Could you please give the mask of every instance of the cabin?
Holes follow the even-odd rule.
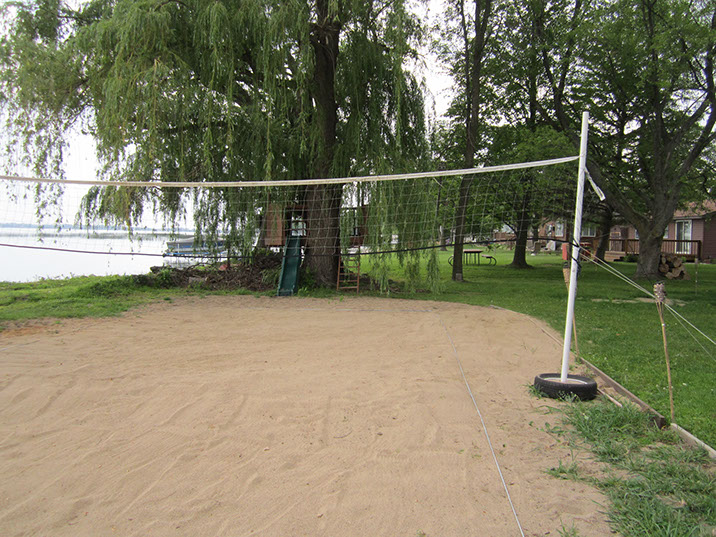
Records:
[[[710,200],[703,203],[690,203],[686,209],[676,211],[672,219],[666,227],[662,244],[662,253],[678,255],[686,260],[716,263],[716,200]],[[628,256],[639,255],[639,238],[637,230],[631,225],[613,227],[610,233],[610,238],[608,250],[605,255],[605,260],[610,261],[623,259]]]
[[[561,251],[561,243],[569,241],[568,232],[568,225],[563,221],[552,221],[541,224],[537,230],[538,240],[534,239],[534,229],[528,233],[527,249],[533,252],[546,251],[552,252]],[[586,222],[583,222],[581,236],[581,243],[583,247],[595,250],[598,243],[597,231],[597,225]],[[511,228],[505,225],[499,231],[495,231],[492,235],[492,241],[503,244],[511,249],[515,247],[515,235]]]
[[[292,235],[305,237],[307,232],[305,207],[300,205],[295,205],[287,206],[274,203],[269,203],[263,215],[261,226],[260,246],[269,248],[272,247],[282,247],[285,245],[287,236]]]
[[[293,205],[287,206],[273,203],[268,205],[263,216],[261,226],[261,238],[260,242],[262,247],[284,247],[287,235],[306,237],[310,230],[308,230],[306,208],[302,205]],[[353,248],[363,245],[367,231],[368,211],[368,205],[359,207],[341,207],[341,218],[348,231],[349,247]]]
[[[688,261],[698,260],[701,262],[716,263],[716,200],[710,200],[703,203],[693,203],[688,205],[686,209],[676,211],[671,221],[665,230],[661,253],[677,255]],[[622,260],[630,256],[639,255],[639,237],[636,228],[631,225],[616,225],[611,228],[608,247],[604,257],[606,261]],[[541,225],[538,231],[539,239],[535,242],[530,231],[527,246],[529,250],[536,251],[544,250],[551,251],[558,250],[561,243],[568,240],[568,225],[563,221],[551,221]],[[584,220],[582,227],[581,245],[595,252],[599,243],[598,227],[594,224]],[[506,244],[510,248],[514,247],[514,234],[510,228],[506,226],[492,234],[492,240]]]

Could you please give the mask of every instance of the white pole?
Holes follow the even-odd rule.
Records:
[[[588,112],[583,112],[582,118],[581,133],[577,190],[573,231],[573,239],[574,245],[571,250],[571,268],[569,286],[568,303],[565,327],[561,374],[560,382],[567,383],[569,368],[569,359],[571,344],[571,330],[574,317],[574,310],[576,297],[578,265],[580,248],[581,230],[586,163],[589,116]]]

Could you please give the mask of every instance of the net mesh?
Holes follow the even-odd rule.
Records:
[[[479,169],[307,181],[267,181],[224,183],[170,183],[54,181],[6,176],[0,178],[5,201],[0,208],[0,244],[4,247],[101,254],[157,257],[152,263],[181,259],[187,262],[221,258],[249,258],[261,249],[281,250],[289,236],[299,236],[305,255],[319,256],[395,254],[401,258],[414,257],[455,241],[470,244],[512,246],[523,234],[530,242],[538,238],[545,246],[551,240],[559,240],[560,224],[572,221],[576,178],[576,156],[550,161]]]

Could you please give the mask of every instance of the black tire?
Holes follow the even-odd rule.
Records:
[[[535,376],[534,387],[540,392],[551,398],[562,398],[574,396],[583,401],[595,399],[597,393],[597,382],[588,377],[576,375],[568,375],[568,380],[564,383],[560,381],[561,375],[558,373],[548,373]]]

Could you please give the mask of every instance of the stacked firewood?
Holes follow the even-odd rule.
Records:
[[[659,271],[666,279],[690,279],[683,264],[683,259],[677,255],[671,254],[662,254],[660,260]]]

